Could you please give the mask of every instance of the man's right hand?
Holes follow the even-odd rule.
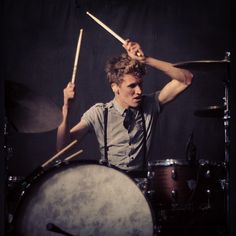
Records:
[[[145,63],[145,57],[140,45],[138,43],[130,41],[128,38],[122,46],[126,49],[126,50],[129,56],[133,59],[140,61],[141,63]]]

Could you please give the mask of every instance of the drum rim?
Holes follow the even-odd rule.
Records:
[[[165,166],[180,165],[189,165],[190,163],[189,161],[182,159],[171,159],[173,158],[169,159],[168,158],[166,159],[162,159],[149,162],[148,165],[149,167],[156,166]]]
[[[199,159],[198,161],[198,165],[201,166],[221,166],[225,167],[226,166],[226,162],[225,161],[215,160],[203,159]]]

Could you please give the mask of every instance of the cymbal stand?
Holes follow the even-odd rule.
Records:
[[[229,184],[230,178],[230,168],[229,170],[230,164],[230,108],[229,99],[230,79],[230,64],[231,63],[227,64],[227,75],[225,80],[224,81],[224,99],[223,97],[224,103],[224,118],[223,116],[224,124],[224,141],[225,153],[224,151],[225,157],[226,173],[226,177],[224,185],[225,191],[226,189],[225,200],[225,208],[226,220],[227,234],[229,233],[229,229],[230,211],[230,199],[229,195],[230,183]],[[226,52],[225,59],[229,61],[230,61],[230,52]]]
[[[16,176],[10,176],[9,173],[9,161],[13,156],[13,149],[11,145],[9,145],[8,139],[9,131],[9,127],[15,128],[12,124],[8,119],[9,118],[5,117],[4,126],[4,162],[5,160],[4,167],[4,191],[5,205],[4,209],[5,225],[6,230],[7,234],[11,232],[13,216],[14,212],[13,207],[13,200],[11,199],[15,193],[15,191],[13,194],[13,187],[11,190],[11,184],[18,180]]]
[[[5,165],[4,168],[5,172],[4,173],[4,190],[5,206],[4,210],[5,222],[6,229],[7,231],[7,227],[10,220],[9,217],[10,217],[8,213],[9,213],[8,210],[7,198],[8,194],[8,177],[9,179],[8,172],[8,161],[10,157],[11,157],[13,152],[11,147],[9,147],[8,140],[8,121],[6,117],[5,116],[4,129],[4,164]]]

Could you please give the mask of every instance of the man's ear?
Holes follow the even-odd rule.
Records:
[[[119,94],[119,87],[116,83],[112,83],[111,86],[112,89],[115,94]]]

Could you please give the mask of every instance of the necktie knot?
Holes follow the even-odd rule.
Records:
[[[130,129],[129,128],[131,124],[132,118],[132,113],[131,109],[126,109],[125,112],[125,116],[123,124],[126,129]]]

